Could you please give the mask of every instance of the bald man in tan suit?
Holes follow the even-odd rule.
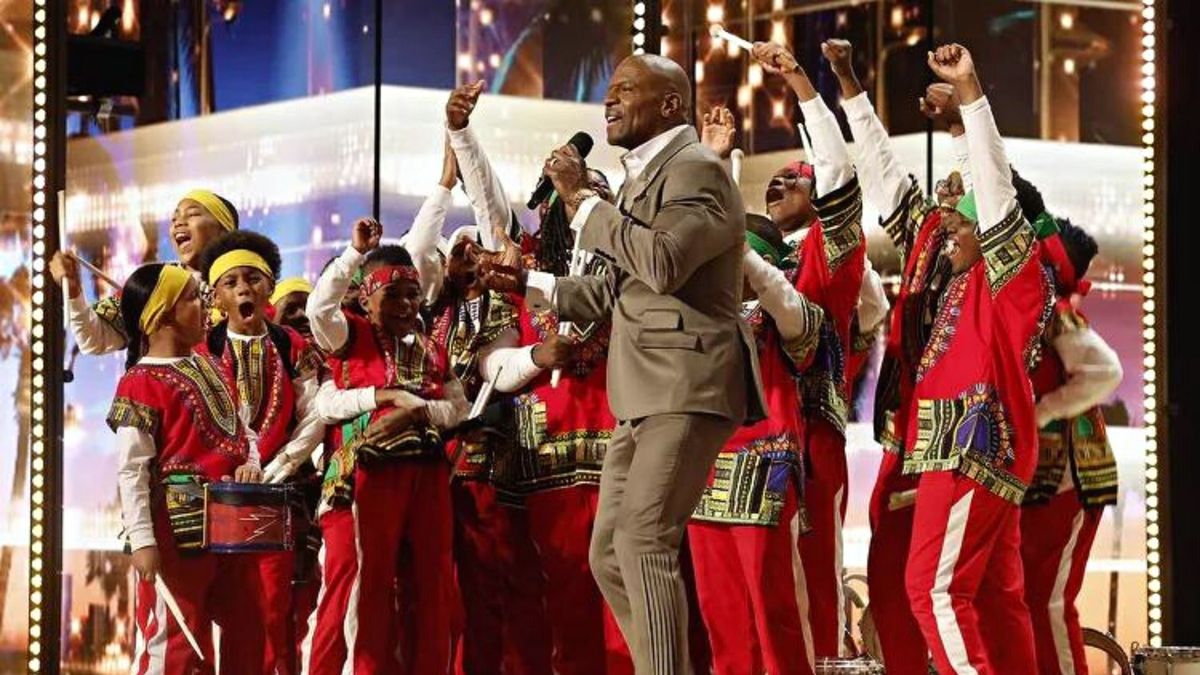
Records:
[[[605,101],[608,142],[630,150],[622,159],[627,175],[615,207],[589,191],[583,160],[570,145],[555,150],[545,167],[572,220],[578,248],[607,261],[611,270],[606,276],[554,278],[534,271],[522,274],[531,306],[553,306],[561,320],[587,322],[613,318],[608,363],[609,401],[618,422],[605,457],[590,557],[593,572],[630,645],[639,675],[678,675],[690,672],[687,650],[687,604],[678,562],[681,540],[719,450],[738,425],[761,419],[764,409],[752,335],[740,317],[745,214],[738,189],[715,155],[699,143],[691,124],[690,83],[681,68],[669,60],[649,55],[626,58],[613,74]]]

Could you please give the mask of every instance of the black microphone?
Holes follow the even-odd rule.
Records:
[[[538,182],[532,195],[527,203],[527,208],[533,209],[547,199],[554,190],[553,184],[550,178],[543,173]],[[580,131],[572,136],[568,144],[576,148],[582,158],[586,158],[594,144],[592,137],[586,132]]]

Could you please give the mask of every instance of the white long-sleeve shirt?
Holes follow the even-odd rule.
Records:
[[[870,332],[877,328],[886,316],[890,306],[880,276],[874,269],[868,257],[864,256],[865,271],[860,287],[856,310],[860,332]],[[794,248],[798,249],[810,228],[805,227],[794,231],[784,236],[785,242]]]
[[[151,507],[151,464],[157,455],[157,447],[153,436],[145,431],[129,426],[121,426],[116,429],[118,495],[121,503],[122,524],[132,551],[156,545]],[[144,357],[138,362],[147,365],[169,365],[191,357]]]
[[[1062,362],[1066,378],[1061,386],[1042,395],[1035,406],[1039,429],[1054,420],[1072,418],[1105,401],[1119,385],[1123,376],[1123,371],[1118,355],[1090,326],[1075,330],[1065,331],[1053,340],[1052,345]]]
[[[836,118],[822,99],[819,95],[812,99],[799,102],[804,116],[804,126],[811,140],[812,157],[810,159],[815,175],[815,196],[827,195],[849,182],[855,176],[855,169],[846,143]]]
[[[512,207],[501,183],[472,127],[469,125],[460,130],[449,129],[450,144],[458,163],[463,182],[463,186],[475,215],[483,248],[492,251],[499,250],[499,245],[494,236],[493,227],[501,227],[506,232],[511,232],[512,218]]]
[[[885,215],[893,213],[899,206],[910,185],[910,177],[896,158],[889,136],[877,115],[867,94],[863,92],[842,102],[857,150],[857,166],[865,199],[880,213]]]
[[[812,304],[797,291],[793,284],[789,282],[783,272],[765,260],[753,250],[744,252],[743,261],[744,275],[757,296],[757,302],[772,318],[780,335],[785,341],[794,339],[817,328],[811,325],[812,311]]]
[[[979,220],[979,234],[983,234],[992,227],[999,224],[1017,207],[1016,190],[1012,184],[1012,175],[1002,138],[996,125],[987,96],[961,107],[961,111],[969,155],[969,164],[974,188]]]
[[[341,302],[349,288],[354,275],[362,265],[365,256],[352,246],[348,246],[342,254],[331,263],[319,277],[306,303],[306,314],[309,319],[314,341],[320,349],[328,353],[337,352],[344,346],[349,337],[349,326],[341,307]]]
[[[325,429],[317,410],[316,401],[318,389],[318,373],[312,372],[300,376],[292,380],[291,384],[295,392],[294,411],[296,422],[289,440],[263,469],[264,473],[263,482],[272,483],[280,483],[293,474],[302,463],[308,460],[321,442]],[[230,340],[244,342],[267,339],[266,335],[254,336],[243,335],[228,329],[227,336]]]
[[[109,322],[101,318],[92,306],[88,304],[82,291],[75,297],[69,299],[67,320],[81,353],[92,355],[100,355],[114,352],[127,347],[126,337]]]
[[[151,509],[151,463],[157,454],[153,436],[138,428],[127,426],[117,427],[116,434],[118,461],[118,492],[121,504],[122,524],[132,551],[156,545]]]
[[[409,253],[418,272],[423,298],[426,303],[432,303],[437,297],[444,281],[444,267],[438,247],[451,200],[451,191],[440,184],[432,188],[415,217],[409,231],[404,238],[404,246]]]
[[[67,322],[82,353],[92,355],[100,355],[114,352],[126,348],[127,344],[126,336],[109,322],[100,317],[93,306],[88,303],[82,290],[77,296],[68,300],[67,307]],[[205,288],[203,277],[198,270],[184,268],[201,284],[201,288]]]
[[[863,92],[842,102],[857,150],[856,162],[865,198],[881,214],[891,214],[899,207],[909,187],[911,178],[898,161],[893,150],[889,135],[879,119],[867,94]],[[956,171],[960,173],[966,190],[971,190],[972,184],[968,147],[965,133],[951,136]]]

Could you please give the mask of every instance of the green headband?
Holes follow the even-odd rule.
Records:
[[[962,196],[957,203],[956,210],[958,213],[972,222],[977,223],[979,221],[977,209],[975,193],[972,189]]]
[[[747,229],[746,234],[746,239],[751,249],[776,267],[781,267],[788,254],[788,251],[782,250],[755,233]]]

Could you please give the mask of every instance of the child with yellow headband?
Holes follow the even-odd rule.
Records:
[[[258,613],[245,611],[246,599],[261,595],[254,558],[203,552],[196,528],[173,527],[203,507],[203,498],[194,496],[196,484],[233,479],[249,463],[249,444],[237,417],[232,381],[212,358],[192,351],[205,337],[205,319],[197,281],[181,267],[154,263],[135,270],[122,289],[122,318],[130,343],[126,372],[121,376],[107,422],[117,435],[119,492],[125,534],[139,578],[134,606],[139,649],[134,659],[158,665],[153,673],[202,673],[213,660],[211,624],[220,625],[222,673],[261,673],[263,632]],[[188,629],[196,637],[205,656],[201,662],[155,589],[154,580],[160,574],[177,601]]]
[[[69,298],[69,323],[77,344],[83,353],[96,355],[114,352],[126,347],[127,339],[121,319],[120,296],[111,296],[89,306],[84,295],[78,265],[72,254],[61,250],[55,253],[49,265],[50,272],[57,283],[63,284]],[[228,200],[210,191],[197,189],[189,192],[179,201],[171,218],[169,230],[170,239],[180,265],[194,275],[201,283],[200,288],[203,296],[207,286],[199,277],[199,257],[208,244],[223,233],[237,230],[239,222],[238,211]]]
[[[395,611],[395,588],[414,589],[414,598],[402,598],[402,604],[415,607],[413,654],[408,673],[445,673],[450,656],[453,597],[449,471],[441,434],[464,419],[468,407],[461,382],[453,374],[445,349],[420,332],[421,281],[408,251],[400,246],[379,246],[383,227],[367,218],[353,224],[352,245],[323,272],[308,300],[308,313],[317,345],[331,355],[327,361],[338,388],[397,389],[405,397],[333,427],[330,436],[331,453],[326,473],[320,522],[324,537],[324,585],[305,669],[311,674],[340,673],[347,659],[358,673],[396,671],[394,628],[401,620]],[[341,304],[345,291],[360,268],[364,271],[360,300],[366,316],[344,310]],[[397,559],[405,546],[411,552],[410,579],[397,581]],[[357,628],[352,636],[343,631],[350,624]]]
[[[225,317],[211,328],[200,350],[213,356],[227,375],[236,382],[236,396],[240,418],[254,435],[255,444],[264,469],[250,479],[282,483],[310,458],[325,432],[315,406],[320,358],[305,339],[295,330],[268,322],[266,315],[282,262],[276,245],[263,235],[243,230],[221,235],[206,248],[198,264],[212,291],[214,307]],[[295,672],[295,619],[293,615],[292,586],[295,564],[294,551],[259,555],[259,565],[266,635],[266,672]]]

